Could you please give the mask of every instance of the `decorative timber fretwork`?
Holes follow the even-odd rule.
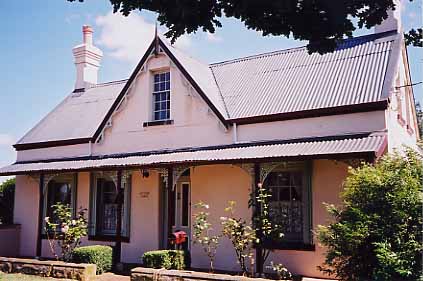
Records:
[[[55,173],[53,174],[46,174],[44,175],[43,184],[43,196],[47,195],[46,194],[48,185],[51,180],[56,177],[62,174],[58,173]]]
[[[278,166],[284,163],[285,162],[270,162],[268,163],[261,163],[260,166],[260,182],[263,183],[271,171]]]
[[[248,174],[250,175],[253,180],[254,178],[254,164],[250,163],[243,163],[241,164],[233,164],[233,165],[238,167],[242,169]]]
[[[178,180],[182,175],[183,173],[189,169],[190,169],[190,166],[186,165],[178,165],[180,166],[175,166],[173,169],[173,176],[172,174],[173,179],[173,183],[172,190],[174,190],[176,186]]]
[[[158,172],[160,177],[161,177],[166,189],[168,188],[168,178],[169,180],[168,173],[168,169],[166,168],[155,168],[157,169],[153,169],[156,170]]]

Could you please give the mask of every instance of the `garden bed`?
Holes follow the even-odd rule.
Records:
[[[96,280],[96,265],[92,264],[83,264],[67,263],[59,261],[41,261],[33,259],[5,258],[0,256],[0,271],[6,273],[19,273],[39,276],[42,277],[48,277],[61,278],[74,279],[82,281],[89,281]]]
[[[201,272],[181,270],[174,270],[158,269],[138,267],[131,270],[131,281],[269,281],[269,279],[257,278],[252,278],[241,276],[230,275],[224,274],[217,274]]]

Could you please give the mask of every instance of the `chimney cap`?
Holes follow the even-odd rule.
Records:
[[[89,25],[83,25],[82,29],[83,33],[93,33],[93,28]]]

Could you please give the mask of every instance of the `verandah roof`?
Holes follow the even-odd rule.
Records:
[[[382,134],[371,134],[366,136],[325,139],[305,140],[300,140],[289,142],[266,144],[247,144],[243,146],[220,148],[205,148],[188,151],[178,151],[172,152],[154,153],[147,155],[117,156],[79,160],[55,160],[24,163],[17,163],[4,167],[0,169],[0,176],[20,174],[58,172],[65,172],[98,169],[132,168],[146,166],[157,166],[173,164],[225,163],[230,161],[234,163],[241,162],[263,160],[299,158],[304,157],[322,158],[347,157],[377,157],[385,147],[386,143],[386,135]]]

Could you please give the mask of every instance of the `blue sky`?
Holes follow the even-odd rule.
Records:
[[[0,1],[0,19],[2,27],[2,41],[0,45],[0,63],[3,68],[0,78],[2,89],[0,93],[0,167],[15,161],[15,152],[11,146],[52,109],[73,89],[75,73],[71,48],[82,41],[81,25],[88,24],[93,26],[95,44],[103,50],[104,54],[99,76],[100,82],[127,78],[146,46],[150,41],[154,26],[155,15],[151,13],[135,13],[128,18],[112,14],[109,0],[92,0],[85,3],[70,3],[64,0],[28,0],[26,1]],[[279,37],[262,37],[259,33],[247,30],[242,24],[234,20],[223,19],[223,27],[214,36],[203,32],[181,38],[177,43],[178,47],[206,62],[214,62],[269,51],[303,45],[306,43]],[[403,12],[403,25],[406,30],[411,26],[422,25],[421,12],[421,0],[407,3]],[[423,81],[422,67],[423,56],[420,48],[408,48],[413,82]],[[423,87],[414,87],[416,99],[423,102]],[[359,30],[356,35],[371,33],[371,30]]]

